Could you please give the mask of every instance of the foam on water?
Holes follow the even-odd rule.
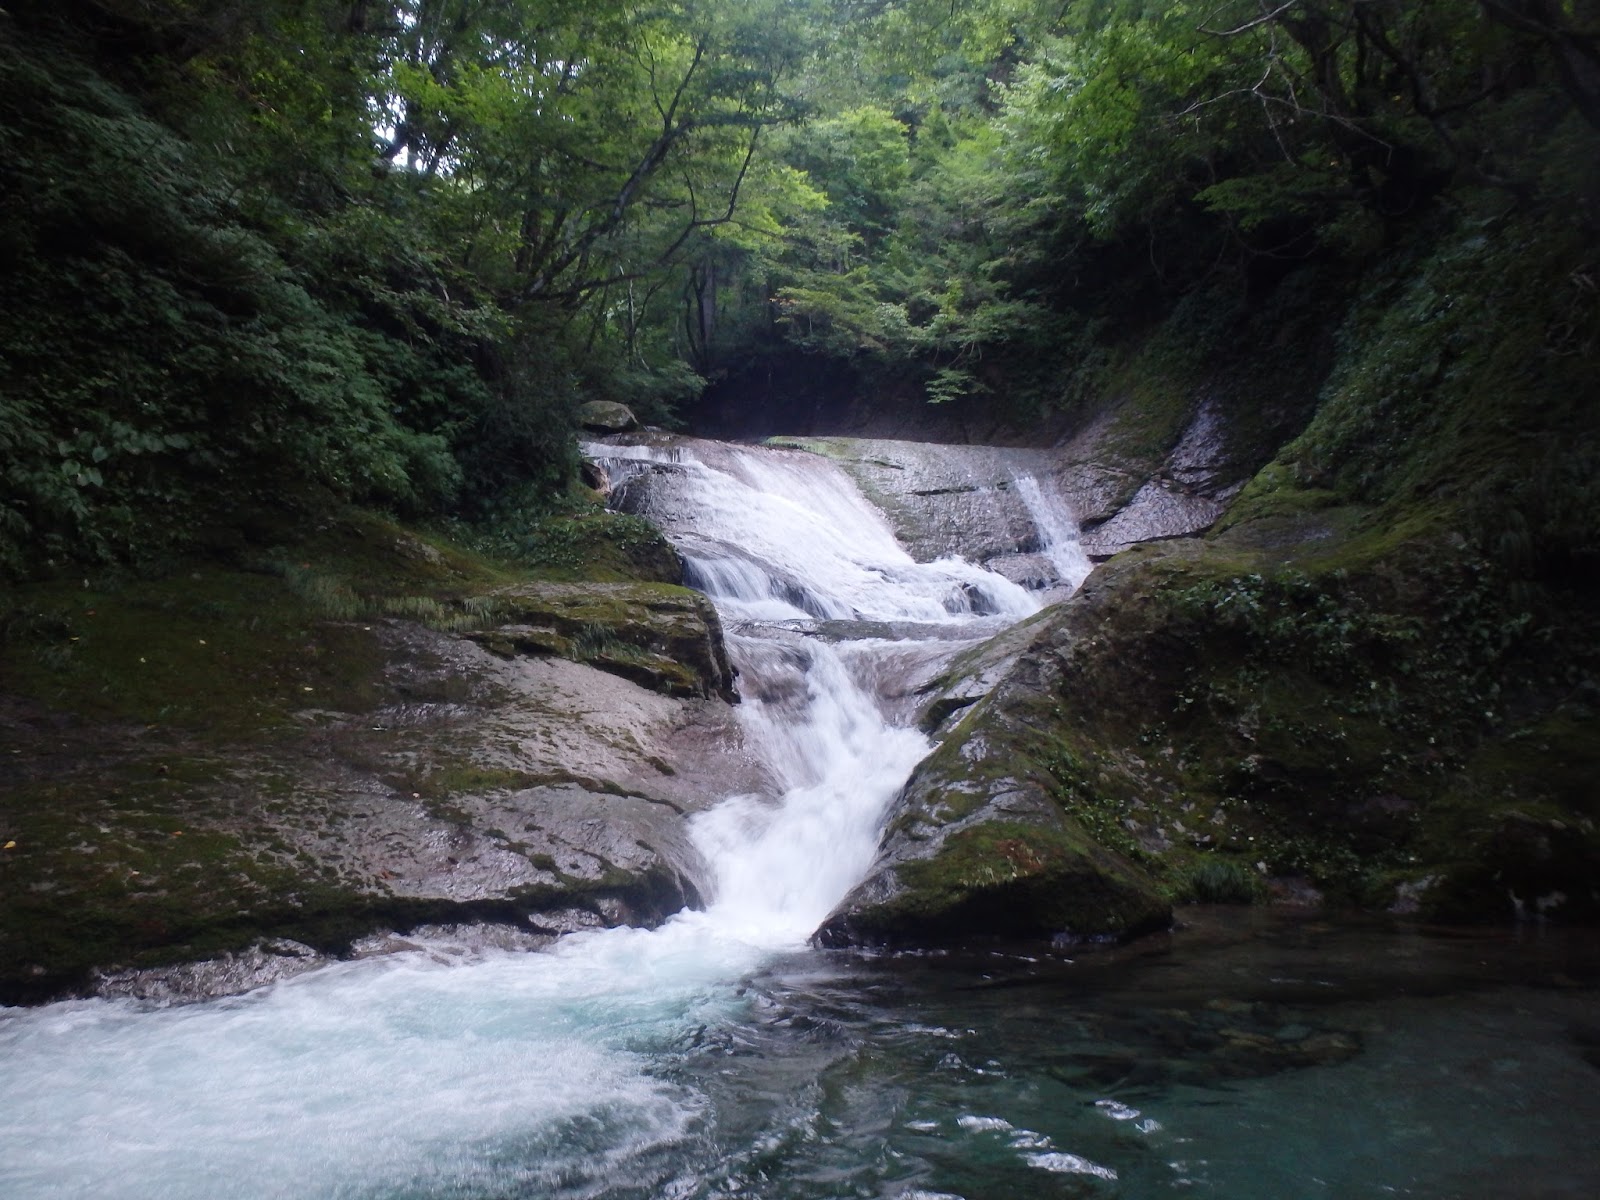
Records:
[[[421,954],[342,964],[244,997],[160,1011],[125,1002],[85,1001],[0,1013],[0,1194],[9,1197],[273,1197],[516,1194],[556,1196],[672,1194],[685,1147],[704,1135],[706,1099],[655,1068],[684,1034],[738,1007],[735,983],[776,950],[798,947],[870,866],[886,809],[930,742],[884,716],[908,669],[926,674],[968,642],[950,636],[915,647],[874,638],[835,645],[788,630],[777,640],[746,632],[729,638],[747,700],[740,710],[747,746],[775,781],[771,795],[738,795],[693,820],[692,833],[712,868],[707,911],[683,913],[654,932],[622,929],[572,936],[542,955],[485,954],[468,965],[445,968]],[[814,456],[718,447],[713,458],[678,449],[629,449],[634,471],[661,464],[666,494],[644,504],[681,541],[695,577],[731,623],[816,618],[973,624],[972,638],[1036,609],[1037,602],[1019,586],[956,558],[919,565],[896,542],[883,518],[831,464]]]
[[[699,1116],[696,1096],[648,1075],[639,1048],[713,1001],[724,972],[746,964],[704,952],[706,939],[671,935],[644,949],[636,933],[576,940],[540,960],[502,955],[452,970],[413,954],[336,967],[243,998],[178,1009],[146,1012],[127,1002],[81,1002],[0,1020],[0,1056],[8,1065],[0,1092],[0,1195],[27,1196],[170,1197],[346,1195],[403,1189],[431,1177],[459,1179],[492,1170],[495,1159],[522,1142],[517,1171],[529,1171],[528,1142],[547,1143],[533,1158],[552,1186],[689,1136]]]
[[[837,465],[821,456],[799,451],[727,446],[684,439],[669,445],[589,446],[621,482],[630,506],[658,523],[683,544],[693,577],[736,619],[775,619],[774,601],[789,608],[780,615],[836,619],[944,621],[965,615],[997,615],[1016,620],[1038,610],[1038,602],[1021,586],[956,557],[920,564],[897,542],[883,514],[871,505]]]

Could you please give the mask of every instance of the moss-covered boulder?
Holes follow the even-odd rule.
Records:
[[[925,720],[949,727],[942,745],[913,775],[894,809],[875,868],[832,914],[816,936],[821,945],[929,945],[976,937],[1015,939],[1120,940],[1167,926],[1172,909],[1154,879],[1131,859],[1098,841],[1054,788],[1047,755],[1049,739],[1034,717],[1052,682],[1052,660],[1043,652],[1054,629],[1047,619],[1026,623],[958,661],[927,698]],[[997,676],[1000,685],[984,695]]]
[[[626,432],[639,428],[639,422],[632,410],[618,401],[592,400],[579,405],[576,414],[577,422],[582,429],[604,434]]]
[[[518,654],[553,655],[592,665],[669,696],[719,697],[732,703],[738,698],[717,612],[703,594],[678,586],[654,583],[564,583],[536,582],[507,587],[478,602],[495,624],[467,635],[490,651],[507,658]]]
[[[734,739],[730,673],[713,612],[700,596],[669,584],[552,581],[370,515],[352,513],[279,550],[253,552],[244,563],[191,562],[163,578],[94,577],[19,587],[0,603],[0,1003],[26,1002],[95,987],[100,975],[213,958],[223,965],[176,974],[159,986],[176,995],[264,980],[304,957],[247,948],[285,938],[324,954],[344,954],[371,932],[487,922],[541,937],[578,923],[650,925],[697,901],[704,867],[687,836],[686,812],[755,783],[705,751]],[[492,652],[478,640],[511,642],[541,629],[541,653]]]

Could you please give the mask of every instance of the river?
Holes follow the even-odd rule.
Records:
[[[569,936],[545,953],[401,954],[336,965],[241,997],[168,1008],[94,999],[0,1013],[0,1197],[571,1198],[1193,1196],[1587,1197],[1600,1192],[1590,1133],[1600,1119],[1594,939],[1522,930],[1464,936],[1245,911],[1190,911],[1174,934],[1076,957],[1034,946],[886,957],[809,949],[806,938],[870,865],[887,806],[931,743],[912,723],[916,690],[954,654],[1039,608],[1040,595],[958,557],[915,562],[879,511],[821,456],[675,439],[598,448],[629,504],[661,523],[722,615],[741,684],[744,746],[768,784],[694,817],[693,836],[710,867],[708,906],[650,931],[619,929]],[[1076,584],[1088,567],[1047,484],[1021,472],[1006,491],[1032,514],[1060,586]]]

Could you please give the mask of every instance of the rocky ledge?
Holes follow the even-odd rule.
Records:
[[[399,617],[335,620],[292,608],[279,635],[268,607],[239,624],[216,603],[202,620],[152,628],[144,597],[175,612],[153,583],[89,607],[90,653],[123,654],[117,638],[140,637],[127,656],[134,672],[162,671],[167,656],[178,688],[216,687],[215,702],[166,721],[129,719],[22,695],[0,696],[0,835],[0,1003],[35,1001],[86,990],[172,999],[240,989],[363,949],[363,939],[426,927],[490,926],[521,944],[585,926],[651,925],[700,900],[704,869],[683,818],[715,797],[757,786],[740,755],[732,676],[715,613],[702,596],[671,584],[523,582],[451,597],[429,608],[429,623]],[[260,603],[291,603],[258,576],[217,578],[219,596],[257,589]],[[205,572],[174,586],[211,587]]]
[[[1426,920],[1595,921],[1600,915],[1600,828],[1593,801],[1598,690],[1586,681],[1593,666],[1566,651],[1592,640],[1586,612],[1542,632],[1520,630],[1504,593],[1456,539],[1422,538],[1400,545],[1363,511],[1332,509],[1246,521],[1208,538],[1143,545],[1100,568],[1077,594],[959,660],[925,697],[925,720],[945,741],[919,768],[890,817],[877,866],[820,930],[823,945],[927,943],[967,935],[1124,937],[1161,924],[1172,901],[1355,907]]]
[[[631,680],[651,690],[678,697],[719,697],[731,703],[738,700],[716,610],[702,594],[674,585],[622,582],[614,583],[529,583],[506,588],[468,605],[493,614],[493,625],[466,636],[506,660],[527,654],[556,657],[584,663]]]

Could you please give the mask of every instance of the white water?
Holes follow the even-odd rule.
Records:
[[[660,515],[730,624],[730,649],[742,675],[745,742],[773,779],[772,795],[733,797],[694,820],[693,834],[714,872],[707,911],[682,913],[656,932],[623,929],[571,936],[543,955],[492,954],[449,968],[421,954],[347,963],[231,1000],[158,1011],[127,1002],[84,1001],[0,1014],[0,1197],[244,1197],[684,1194],[693,1146],[707,1135],[706,1098],[659,1068],[683,1037],[739,1008],[737,981],[775,953],[797,948],[869,867],[886,807],[930,745],[920,733],[884,719],[894,696],[965,644],[1038,607],[1022,588],[958,559],[918,565],[895,541],[882,517],[824,460],[778,452],[716,448],[710,463],[686,452],[630,451],[635,458],[675,461]],[[918,646],[869,638],[835,645],[791,628],[807,616],[962,625]],[[760,631],[748,622],[789,621],[791,629]]]
[[[1015,479],[1016,490],[1033,519],[1040,534],[1042,553],[1052,562],[1064,583],[1073,589],[1079,588],[1093,570],[1093,565],[1080,545],[1078,520],[1059,495],[1045,490],[1034,475],[1022,475]]]

